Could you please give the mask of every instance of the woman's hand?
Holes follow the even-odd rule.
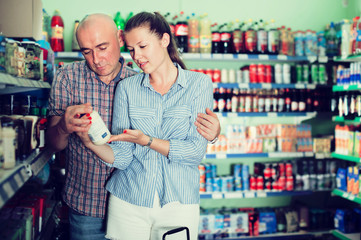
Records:
[[[122,141],[135,143],[143,146],[147,145],[147,144],[149,140],[149,136],[145,135],[141,130],[137,130],[125,129],[122,134],[117,135],[113,135],[111,136],[109,141],[111,142],[114,141]]]

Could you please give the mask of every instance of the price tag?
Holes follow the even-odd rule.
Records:
[[[320,58],[319,56],[318,62],[321,63],[327,63],[328,61],[328,57],[326,56],[321,56]]]
[[[263,198],[267,197],[267,193],[263,191],[259,192],[257,192],[257,197]]]
[[[280,60],[284,61],[289,59],[287,57],[286,55],[278,55],[277,59]]]
[[[213,199],[223,199],[223,194],[221,193],[213,193],[212,196]]]
[[[317,57],[315,56],[308,56],[307,58],[310,63],[314,63],[317,59]]]
[[[14,191],[11,186],[9,181],[5,182],[3,185],[3,189],[5,193],[6,193],[9,198],[14,195],[15,192]]]
[[[226,115],[229,117],[238,117],[238,113],[232,112],[230,112]]]
[[[241,192],[227,192],[229,193],[224,193],[224,198],[227,199],[234,199],[243,198],[243,193]]]
[[[212,58],[215,59],[223,59],[223,54],[212,54]]]
[[[238,86],[238,88],[249,88],[249,84],[245,83],[239,83]]]
[[[226,153],[217,153],[216,156],[217,159],[226,159],[227,157]]]
[[[258,56],[260,60],[269,60],[269,56],[264,54],[259,54]]]
[[[182,55],[185,57],[183,58],[190,59],[199,59],[200,58],[200,54],[198,53],[199,54],[195,53],[189,53]]]
[[[277,113],[271,112],[272,113],[267,113],[268,117],[277,117]]]
[[[295,84],[295,88],[298,89],[305,89],[305,85],[303,84]]]
[[[343,193],[342,196],[344,198],[348,198],[348,193]]]
[[[270,153],[268,154],[270,158],[272,158],[285,157],[285,153],[283,152],[272,152],[274,153]],[[289,155],[286,156],[289,157]],[[288,152],[287,154],[289,154]]]
[[[209,53],[203,53],[199,55],[201,56],[201,59],[212,59],[212,55]]]
[[[253,192],[247,191],[249,192],[245,192],[245,198],[254,198],[255,196],[255,192]]]
[[[305,157],[313,157],[314,155],[314,153],[312,152],[306,152],[304,153]]]
[[[307,84],[306,87],[308,89],[315,89],[316,87],[316,85],[314,84]]]
[[[224,54],[223,57],[224,59],[229,60],[233,60],[234,59],[233,54]]]
[[[355,197],[353,194],[350,194],[348,198],[349,200],[354,201]]]
[[[350,85],[344,85],[343,88],[344,90],[348,90],[349,86]]]
[[[272,89],[272,84],[268,83],[264,83],[260,85],[262,85],[262,88],[267,89]]]
[[[241,60],[248,60],[248,55],[246,54],[238,54],[237,58]]]

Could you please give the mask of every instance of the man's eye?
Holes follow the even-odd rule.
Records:
[[[82,53],[85,55],[89,54],[91,52],[89,51],[83,51]]]
[[[106,50],[108,48],[106,47],[101,47],[100,50]]]

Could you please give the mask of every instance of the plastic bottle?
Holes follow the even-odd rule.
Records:
[[[90,138],[95,145],[102,145],[108,142],[110,138],[111,135],[109,131],[104,122],[97,111],[93,110],[90,116],[92,119],[92,124],[88,132]]]
[[[268,53],[271,54],[278,54],[279,52],[279,46],[280,36],[279,32],[275,26],[275,22],[274,19],[271,19],[270,28],[268,32]]]
[[[122,17],[120,12],[118,11],[115,16],[114,19],[114,21],[118,29],[118,30],[122,30],[123,32],[125,25],[125,21]],[[125,48],[124,44],[120,49],[121,52],[124,52]]]
[[[192,14],[188,21],[188,52],[191,53],[199,53],[200,45],[200,39],[199,26],[199,22],[194,13],[192,13]]]
[[[207,14],[204,14],[200,21],[200,52],[203,53],[211,53],[212,51],[212,39],[211,24],[210,19],[209,19]]]
[[[257,37],[256,32],[253,27],[253,22],[251,18],[248,22],[248,26],[246,31],[245,34],[245,49],[247,53],[256,53],[257,47]]]
[[[340,34],[342,35],[341,40],[341,57],[345,58],[345,57],[349,56],[351,52],[350,51],[350,35],[351,25],[349,20],[348,19],[344,19],[343,22],[341,29],[342,33]]]
[[[54,15],[51,20],[51,27],[52,31],[51,42],[51,47],[54,52],[63,52],[64,50],[64,39],[63,41],[64,24],[62,18],[61,18],[59,10],[56,10]]]
[[[213,23],[215,24],[212,24],[212,28],[214,28],[214,30],[212,30],[212,45],[211,47],[212,53],[221,53],[220,44],[220,40],[221,38],[219,28],[217,25],[217,23]]]
[[[42,40],[49,42],[51,34],[51,18],[44,8],[43,7],[42,24]]]
[[[361,55],[361,18],[359,18],[356,25],[356,35],[355,50],[355,54],[359,55],[360,53]]]
[[[244,52],[244,45],[242,36],[242,32],[241,30],[243,26],[243,23],[239,24],[239,20],[237,18],[235,25],[235,26],[232,33],[232,48],[234,53],[240,53]]]
[[[188,52],[188,24],[184,15],[184,14],[183,10],[180,14],[179,19],[175,27],[175,36],[178,48],[178,50],[180,53],[184,53]]]
[[[259,27],[257,31],[257,52],[263,54],[267,53],[268,41],[268,34],[266,30],[266,22],[265,24],[261,18],[258,25]]]
[[[232,34],[231,27],[231,23],[223,27],[223,30],[221,32],[221,52],[225,54],[228,54],[233,52],[232,49],[232,45],[231,38]]]
[[[76,38],[76,30],[79,24],[79,20],[75,20],[73,33],[72,44],[72,51],[80,51],[80,46],[79,48],[78,42]]]
[[[336,31],[334,27],[334,23],[332,22],[331,21],[329,31],[327,32],[326,39],[326,55],[330,57],[336,56],[338,52],[337,47],[337,40]]]

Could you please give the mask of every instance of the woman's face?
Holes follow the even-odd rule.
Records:
[[[169,41],[168,34],[163,34],[163,37],[160,39],[155,33],[151,33],[148,27],[140,27],[132,29],[131,31],[125,33],[125,38],[126,44],[132,58],[139,68],[145,72],[150,74],[159,69],[159,68],[164,62],[168,53],[167,48]]]

